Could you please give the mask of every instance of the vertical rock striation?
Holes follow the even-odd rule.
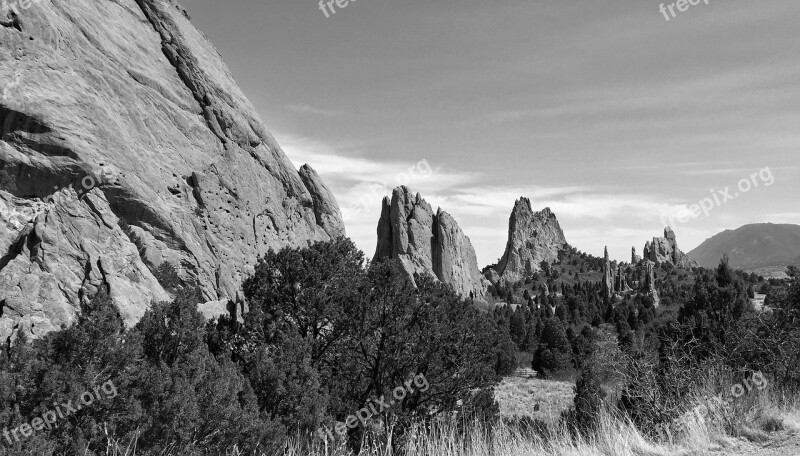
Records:
[[[373,261],[379,261],[386,258],[397,259],[412,280],[416,273],[428,273],[444,283],[451,285],[455,291],[465,297],[483,298],[488,285],[480,274],[474,249],[469,239],[462,231],[453,217],[440,209],[434,214],[431,206],[418,194],[413,194],[406,186],[394,188],[391,198],[384,198],[377,230],[378,240]]]

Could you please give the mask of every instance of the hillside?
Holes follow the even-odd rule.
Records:
[[[705,267],[715,267],[726,253],[729,257],[731,266],[751,271],[765,272],[770,270],[781,271],[789,264],[797,264],[800,259],[800,226],[788,224],[767,224],[746,225],[735,230],[727,230],[712,237],[690,252],[689,256]]]

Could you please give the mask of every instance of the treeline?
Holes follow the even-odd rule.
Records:
[[[169,448],[182,454],[225,454],[235,448],[247,454],[279,454],[289,437],[312,437],[319,428],[343,421],[370,401],[390,396],[393,389],[422,374],[430,387],[412,392],[372,419],[393,427],[399,444],[409,423],[445,413],[467,419],[493,419],[498,410],[491,391],[501,377],[516,369],[513,344],[507,328],[499,325],[448,288],[429,277],[416,277],[416,288],[393,261],[365,266],[364,257],[348,239],[314,244],[307,248],[272,251],[258,261],[254,274],[242,284],[249,308],[242,322],[223,317],[209,323],[195,310],[199,297],[195,291],[180,289],[172,302],[154,303],[134,329],[127,329],[104,291],[85,304],[74,326],[29,343],[23,334],[0,355],[0,427],[15,430],[59,404],[112,380],[119,394],[80,409],[47,428],[18,439],[3,439],[0,454],[98,454],[136,442],[137,454],[158,454]],[[355,448],[363,436],[363,427],[347,428],[347,438]]]
[[[561,251],[557,262],[547,266],[543,263],[541,272],[531,274],[523,280],[513,284],[498,284],[491,290],[507,304],[494,307],[493,314],[498,325],[507,327],[517,350],[527,354],[533,360],[532,367],[543,377],[575,378],[585,353],[586,339],[592,331],[602,330],[616,334],[621,348],[632,349],[635,340],[656,339],[660,327],[678,320],[680,309],[695,297],[697,279],[708,280],[710,272],[704,268],[680,269],[669,263],[662,264],[655,272],[655,286],[661,301],[660,307],[656,308],[652,297],[643,292],[644,268],[629,265],[622,270],[623,276],[633,290],[608,300],[603,297],[601,282],[573,278],[569,273],[586,265],[588,272],[599,266],[602,272],[602,261],[572,248]],[[742,288],[748,306],[756,291],[767,294],[767,304],[779,301],[786,290],[786,282],[774,279],[767,280],[754,274],[725,267],[738,287]],[[558,270],[564,270],[559,280]]]
[[[760,372],[778,388],[798,392],[800,386],[800,300],[797,268],[789,267],[789,280],[769,279],[730,268],[726,259],[715,269],[694,268],[686,271],[665,263],[656,270],[656,288],[661,298],[661,306],[655,309],[651,296],[635,291],[608,300],[603,298],[601,283],[555,280],[552,271],[561,265],[552,265],[548,273],[527,279],[499,291],[510,304],[493,309],[494,320],[501,326],[507,326],[519,358],[525,360],[543,377],[576,381],[575,408],[563,417],[570,428],[589,429],[603,401],[629,418],[645,432],[662,429],[686,411],[686,393],[704,385],[710,369],[725,372],[737,381],[745,381]],[[759,313],[751,302],[756,292],[767,294],[766,307]],[[581,258],[568,252],[560,261],[562,265],[581,265]],[[638,280],[636,268],[627,268],[624,272],[630,281]]]
[[[576,381],[574,407],[562,416],[560,424],[579,432],[592,432],[602,408],[610,408],[615,415],[626,417],[645,433],[656,439],[663,437],[665,430],[676,439],[683,430],[674,428],[680,417],[693,407],[687,394],[708,386],[709,374],[714,372],[735,383],[753,384],[754,377],[767,379],[772,389],[793,397],[800,393],[800,282],[800,274],[795,267],[788,267],[789,279],[765,279],[754,274],[732,269],[724,258],[716,269],[693,268],[687,271],[664,263],[655,272],[655,285],[662,304],[656,309],[651,296],[634,291],[609,299],[603,297],[601,283],[578,280],[569,274],[584,263],[575,252],[566,252],[557,263],[519,282],[496,290],[510,304],[494,308],[493,315],[497,324],[508,328],[519,359],[528,360],[541,377]],[[629,283],[642,280],[641,271],[629,266],[623,272]],[[758,312],[751,303],[757,291],[766,294],[765,308]],[[738,408],[732,413],[744,416],[749,411]],[[532,423],[532,429],[542,429],[543,423]],[[747,402],[737,405],[733,407],[747,407]]]
[[[715,270],[699,270],[695,279],[690,296],[671,317],[662,320],[628,349],[628,382],[618,405],[644,431],[667,427],[684,412],[685,393],[704,383],[711,370],[725,371],[737,382],[747,382],[760,372],[769,382],[774,391],[783,391],[790,396],[800,392],[800,321],[800,274],[792,266],[788,271],[790,278],[785,281],[774,281],[772,287],[780,289],[772,303],[773,310],[758,312],[752,306],[753,280],[764,282],[747,274],[732,270],[725,258]]]
[[[493,316],[499,326],[507,327],[518,352],[526,352],[532,356],[532,367],[543,377],[575,378],[581,361],[585,356],[587,339],[592,331],[602,329],[617,334],[621,345],[630,347],[637,333],[652,333],[658,312],[649,296],[635,292],[629,299],[608,301],[601,298],[601,284],[586,281],[569,285],[564,282],[551,283],[550,287],[542,286],[537,296],[524,289],[521,299],[515,299],[519,304],[494,307]]]

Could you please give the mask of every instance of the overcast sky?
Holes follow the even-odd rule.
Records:
[[[640,0],[589,1],[357,0],[327,19],[315,0],[183,0],[195,23],[217,47],[243,90],[297,167],[309,162],[332,188],[344,213],[348,234],[369,257],[374,253],[381,195],[402,182],[454,216],[475,247],[480,266],[497,261],[504,251],[510,212],[517,197],[528,196],[537,210],[549,206],[555,211],[571,245],[599,256],[607,244],[613,258],[628,260],[632,245],[640,251],[646,240],[663,233],[662,214],[674,215],[714,194],[719,201],[706,215],[674,223],[680,246],[687,252],[717,232],[756,222],[800,223],[800,3],[796,0],[713,0],[692,7],[667,21],[659,9],[660,1]],[[737,187],[742,178],[750,179],[752,190],[741,192]]]

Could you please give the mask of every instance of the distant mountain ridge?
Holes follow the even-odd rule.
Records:
[[[732,267],[753,271],[759,271],[780,270],[791,264],[800,264],[800,225],[763,223],[746,225],[734,230],[726,230],[710,238],[688,254],[692,259],[698,261],[703,267],[715,267],[723,256],[727,254]]]

